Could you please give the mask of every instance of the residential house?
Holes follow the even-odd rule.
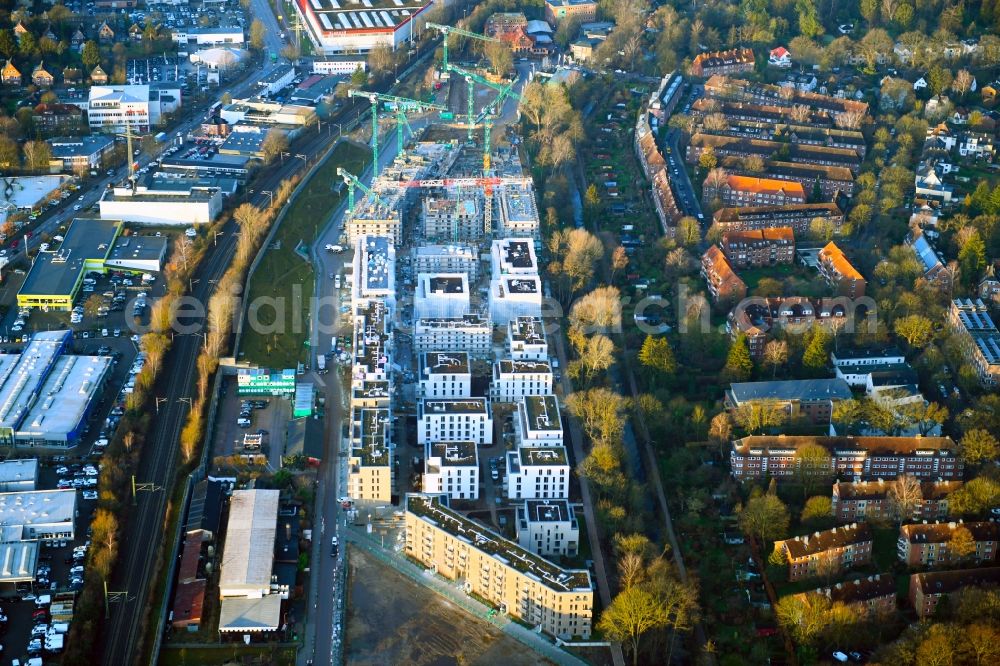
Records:
[[[817,444],[827,449],[831,457],[829,474],[843,478],[866,479],[892,479],[905,474],[924,480],[960,480],[963,476],[964,465],[954,441],[946,437],[885,437],[881,436],[829,437],[780,435],[776,436],[752,436],[733,441],[730,455],[732,474],[736,480],[791,477],[799,472],[797,454],[798,449],[806,445]]]
[[[0,82],[6,86],[18,86],[22,85],[22,76],[20,72],[12,63],[9,58],[1,71],[0,69]]]
[[[45,31],[42,35],[42,38],[46,38],[54,42],[59,42],[58,38],[55,33],[52,29],[51,24],[48,24]]]
[[[29,33],[29,30],[24,26],[22,21],[18,21],[13,30],[14,35],[19,44],[21,39],[24,35]]]
[[[71,37],[70,44],[72,49],[79,52],[87,41],[86,35],[83,33],[82,29],[78,28]]]
[[[86,126],[84,111],[76,105],[55,103],[43,103],[35,106],[33,119],[38,129],[45,134],[72,131],[79,131]]]
[[[910,236],[907,241],[914,251],[924,271],[924,278],[930,283],[944,290],[950,290],[954,278],[951,269],[946,265],[923,233],[918,233],[914,236]]]
[[[135,42],[139,42],[142,40],[144,31],[142,27],[135,23],[134,23],[129,27],[128,32],[129,40]]]
[[[101,43],[113,43],[115,40],[115,32],[105,21],[98,30],[98,38]]]
[[[717,158],[758,156],[765,160],[779,158],[783,161],[845,167],[857,172],[862,161],[857,149],[841,148],[740,137],[714,135],[697,132],[691,137],[685,152],[685,157],[688,162],[693,164],[698,162],[702,153],[710,149],[714,152]]]
[[[66,66],[63,70],[62,75],[63,83],[69,86],[73,86],[81,84],[83,80],[82,72],[79,68]]]
[[[737,48],[724,51],[700,53],[694,59],[691,66],[691,74],[700,77],[709,77],[715,75],[728,75],[753,71],[755,64],[755,59],[752,50],[748,48]]]
[[[995,387],[1000,381],[1000,333],[991,318],[987,307],[981,299],[956,299],[952,301],[949,313],[949,325],[957,332],[965,356],[975,369],[981,384],[988,388]]]
[[[796,91],[790,94],[779,86],[740,79],[733,79],[723,76],[712,76],[704,85],[706,96],[744,100],[750,100],[756,103],[790,107],[801,105],[834,114],[848,111],[868,114],[868,104],[861,101],[842,99],[819,94]]]
[[[726,392],[724,402],[727,409],[737,410],[746,405],[768,405],[781,411],[786,419],[791,420],[802,418],[816,424],[828,424],[831,418],[834,404],[840,401],[851,399],[852,395],[850,388],[842,379],[824,379],[742,382],[734,382]]]
[[[937,125],[927,129],[924,151],[936,148],[949,152],[957,146],[958,138],[947,125],[946,123],[942,122]]]
[[[953,522],[918,523],[902,525],[897,543],[897,553],[900,561],[910,567],[932,567],[952,565],[972,561],[978,564],[990,563],[996,560],[998,541],[1000,537],[1000,525],[993,522]],[[965,554],[955,553],[951,543],[957,531],[964,528],[971,534],[975,547],[971,553]]]
[[[844,211],[835,203],[816,203],[779,206],[729,207],[719,209],[713,216],[713,224],[726,231],[732,231],[773,228],[778,227],[791,227],[796,235],[808,233],[811,221],[816,218],[820,218],[831,223],[837,233],[844,222]]]
[[[828,587],[822,587],[812,591],[796,595],[799,599],[807,604],[814,599],[822,597],[831,602],[845,605],[860,614],[876,617],[886,617],[896,611],[896,579],[890,572],[836,583]]]
[[[850,365],[866,365],[875,366],[887,364],[900,364],[905,362],[905,357],[902,351],[894,346],[885,348],[872,348],[837,350],[831,352],[831,360],[835,367]]]
[[[109,77],[99,64],[90,72],[90,79],[93,85],[105,85],[108,83]]]
[[[894,483],[883,478],[869,481],[835,481],[832,488],[831,506],[833,514],[837,521],[850,523],[861,520],[889,520],[893,518],[893,508],[889,497]],[[913,507],[911,512],[903,518],[913,520],[937,520],[946,518],[949,514],[949,505],[948,496],[963,486],[961,480],[945,481],[934,481],[920,482],[921,498]]]
[[[55,80],[54,76],[45,69],[43,61],[39,63],[32,72],[32,83],[39,87],[50,87],[54,84]]]
[[[721,246],[727,258],[733,266],[740,268],[793,263],[795,251],[795,242],[793,230],[789,227],[776,227],[771,229],[725,232],[722,237]]]
[[[705,186],[705,200],[709,201],[717,196],[724,204],[731,206],[751,206],[801,204],[806,203],[806,195],[803,186],[796,182],[777,180],[765,178],[729,175],[724,182],[715,187]]]
[[[970,112],[967,108],[960,107],[955,109],[954,109],[949,119],[952,124],[959,125],[963,125],[968,124]]]
[[[928,88],[928,83],[925,77],[921,76],[913,82],[913,89],[916,91],[924,90]]]
[[[984,159],[991,162],[995,154],[995,144],[994,137],[989,133],[972,131],[964,134],[958,146],[959,154],[963,157],[969,157],[977,159]]]
[[[837,290],[838,294],[852,298],[857,298],[865,295],[866,282],[859,272],[852,265],[837,245],[831,241],[821,250],[818,256],[818,267],[821,276]]]
[[[910,576],[908,599],[920,619],[933,618],[938,604],[942,598],[959,594],[966,589],[977,588],[994,588],[1000,585],[1000,567],[989,567],[947,571],[917,573]]]
[[[790,68],[792,64],[791,53],[783,46],[778,46],[770,51],[768,63],[770,66],[782,68]]]
[[[703,254],[701,262],[701,275],[706,281],[710,294],[715,302],[732,303],[746,297],[747,288],[745,283],[736,275],[724,253],[717,245],[713,245]]]
[[[922,163],[918,168],[915,174],[915,192],[917,196],[946,204],[951,202],[954,190],[953,186],[945,184],[932,163]]]
[[[977,287],[978,298],[995,303],[1000,302],[1000,280],[995,277],[995,268],[991,265]]]
[[[789,581],[794,582],[810,578],[835,575],[845,570],[868,564],[871,560],[873,537],[869,523],[854,523],[847,525],[775,542],[774,551],[781,554],[787,563]]]

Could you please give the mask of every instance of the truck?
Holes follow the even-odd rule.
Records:
[[[168,136],[166,132],[160,132],[155,135],[154,139],[158,143],[163,143],[167,140]]]
[[[72,600],[68,602],[59,602],[53,603],[50,607],[50,616],[53,623],[68,623],[72,621],[73,617],[73,612],[74,604]]]
[[[317,358],[317,374],[326,374],[327,371],[326,360],[325,356],[319,355]]]

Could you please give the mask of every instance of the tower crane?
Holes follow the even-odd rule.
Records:
[[[355,210],[355,188],[360,188],[374,203],[378,203],[386,207],[390,207],[388,203],[381,199],[375,191],[368,187],[358,178],[341,167],[338,167],[336,172],[343,180],[348,187],[348,208],[352,214]]]
[[[476,73],[454,65],[447,65],[448,71],[454,72],[464,78],[467,84],[468,136],[468,141],[472,141],[473,128],[477,121],[474,106],[474,89],[476,82],[498,92],[502,91],[511,86],[505,84],[495,83]],[[510,90],[506,95],[519,99],[517,94]]]
[[[508,97],[513,97],[519,100],[519,96],[513,92],[513,87],[517,81],[515,79],[499,90],[499,94],[490,104],[485,107],[476,121],[476,125],[482,123],[484,127],[483,162],[484,175],[489,173],[491,166],[491,134],[495,116],[502,113],[503,105]]]
[[[446,26],[431,22],[427,22],[426,27],[440,31],[443,35],[443,64],[442,71],[449,72],[449,54],[448,39],[450,34],[454,33],[469,38],[489,42],[499,43],[501,40],[481,34],[476,33],[452,26]]]
[[[403,150],[403,128],[406,122],[405,117],[405,112],[422,112],[430,110],[446,111],[447,107],[443,105],[370,91],[352,89],[348,91],[349,97],[360,97],[368,99],[372,106],[371,112],[372,118],[373,175],[377,176],[379,171],[378,150],[378,102],[394,105],[397,119],[397,155]]]

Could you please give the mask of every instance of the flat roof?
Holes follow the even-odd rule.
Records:
[[[807,401],[828,399],[833,400],[844,400],[852,398],[852,394],[849,386],[842,378],[827,379],[791,380],[732,383],[730,391],[734,399],[740,403],[753,400],[796,400]]]
[[[71,338],[71,331],[49,331],[36,333],[20,355],[0,355],[0,426],[11,429],[18,427],[37,396],[52,366]]]
[[[481,414],[486,415],[488,411],[485,398],[424,399],[418,403],[419,411],[419,417],[422,418],[426,415],[455,414]]]
[[[421,355],[420,359],[421,369],[421,378],[425,375],[444,374],[461,374],[470,372],[470,366],[468,354],[465,352],[428,352]]]
[[[567,500],[557,499],[547,499],[543,500],[525,500],[525,511],[528,521],[537,523],[556,522],[567,522],[574,519],[574,513]]]
[[[434,496],[407,494],[405,504],[407,512],[465,542],[470,546],[493,557],[505,565],[536,580],[555,592],[593,591],[589,571],[564,569],[466,518],[443,504],[439,495]]]
[[[415,331],[422,328],[429,329],[452,329],[471,328],[488,329],[492,326],[487,318],[477,314],[467,314],[456,317],[442,317],[418,318],[415,323]]]
[[[281,595],[266,595],[259,598],[245,598],[231,597],[222,599],[219,621],[219,632],[256,632],[275,631],[281,626]],[[267,577],[270,578],[270,570]]]
[[[52,295],[69,295],[73,293],[79,281],[86,262],[105,260],[110,253],[112,245],[121,227],[121,221],[86,218],[76,218],[70,225],[63,242],[56,251],[39,252],[20,289],[18,294],[43,296]]]
[[[26,528],[66,523],[73,524],[76,507],[77,492],[74,488],[63,490],[40,490],[0,493],[0,542],[10,542],[34,539],[25,533]]]
[[[18,582],[34,580],[38,560],[39,546],[38,541],[20,541],[0,543],[0,582]]]
[[[418,258],[423,257],[459,257],[464,259],[473,260],[477,260],[477,251],[473,247],[468,245],[454,244],[443,245],[443,244],[419,245],[415,250],[415,254]]]
[[[162,261],[166,254],[168,239],[165,235],[160,237],[144,235],[133,234],[128,236],[122,235],[117,238],[106,261],[111,262],[154,261]]]
[[[537,272],[537,263],[535,257],[533,240],[528,239],[503,239],[494,241],[493,247],[495,256],[494,262],[499,259],[499,266],[495,267],[499,272],[506,272],[513,270],[520,272],[528,271],[533,269]]]
[[[546,466],[567,465],[568,461],[566,448],[561,446],[555,447],[536,447],[522,446],[517,451],[519,464],[523,467],[532,466]]]
[[[79,137],[63,137],[53,138],[48,140],[53,158],[60,159],[79,157],[88,157],[106,149],[114,142],[114,138],[104,135],[92,135]]]
[[[520,316],[510,321],[508,333],[511,340],[525,344],[546,344],[546,337],[543,323],[541,318],[535,317]]]
[[[355,430],[352,439],[352,456],[359,458],[365,467],[385,467],[391,464],[388,431],[391,426],[391,414],[389,409],[384,407],[363,408],[352,410],[352,426]]]
[[[362,271],[361,282],[364,286],[366,292],[387,291],[392,290],[394,286],[395,256],[394,246],[389,237],[364,235],[358,238],[357,247],[360,252],[360,266]]]
[[[460,294],[468,292],[465,286],[466,279],[465,276],[449,275],[427,275],[423,276],[426,281],[426,294]]]
[[[0,491],[5,491],[9,485],[14,485],[30,481],[33,487],[37,480],[39,463],[37,458],[32,458],[28,459],[13,459],[0,461]]]
[[[563,429],[559,407],[555,395],[549,394],[541,396],[526,396],[521,400],[522,412],[526,420],[525,424],[528,430],[556,432]]]
[[[81,356],[67,355],[58,358],[26,416],[16,431],[16,437],[23,439],[70,440],[80,427],[91,404],[103,386],[103,380],[110,370],[113,358],[106,356]]]
[[[252,490],[233,490],[221,567],[219,588],[246,587],[257,589],[268,588],[270,584],[280,490],[250,489]]]
[[[449,442],[428,443],[426,454],[428,461],[432,458],[438,458],[442,466],[476,466],[478,457],[477,446],[475,442],[465,441]]]
[[[535,294],[540,292],[540,279],[537,277],[508,277],[502,283],[506,286],[508,295],[521,294]]]
[[[520,360],[509,359],[500,359],[497,364],[499,374],[527,374],[550,373],[551,369],[548,361]]]

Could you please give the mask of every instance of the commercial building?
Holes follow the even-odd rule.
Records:
[[[0,583],[34,582],[37,570],[39,551],[39,544],[34,541],[14,541],[10,542],[0,543]]]
[[[245,42],[243,28],[219,26],[221,27],[184,27],[171,30],[171,37],[182,49],[192,42],[198,46],[213,46],[222,44],[241,45]]]
[[[840,582],[830,586],[795,595],[808,605],[815,599],[825,598],[828,602],[845,605],[861,616],[879,617],[887,617],[896,612],[896,578],[891,574],[877,574],[869,576]]]
[[[944,522],[907,524],[901,526],[897,546],[897,553],[901,562],[910,567],[926,567],[945,566],[970,561],[980,564],[993,562],[997,559],[998,539],[1000,539],[1000,525],[993,522],[971,522]],[[974,551],[967,553],[963,552],[955,553],[951,543],[959,530],[967,530],[974,543]]]
[[[917,573],[910,576],[908,599],[920,619],[933,618],[938,604],[942,598],[960,594],[963,590],[976,588],[991,589],[1000,586],[1000,567],[988,567],[936,572]]]
[[[483,446],[491,445],[493,441],[493,424],[489,407],[485,398],[465,398],[443,399],[424,398],[418,401],[417,410],[418,426],[417,443],[421,445],[431,442],[471,441]]]
[[[701,259],[701,275],[706,281],[706,285],[713,300],[718,303],[734,303],[746,297],[747,289],[746,285],[734,271],[728,259],[720,247],[713,244],[703,255]]]
[[[28,459],[11,459],[0,461],[0,493],[26,491],[31,491],[35,490],[38,474],[38,458]]]
[[[100,168],[105,158],[114,150],[114,138],[101,135],[92,135],[80,137],[59,137],[46,140],[51,150],[50,168],[54,171],[63,171],[76,173],[87,170]]]
[[[390,311],[394,311],[396,290],[395,277],[396,254],[392,239],[387,237],[366,235],[358,238],[355,244],[353,263],[352,308],[372,300],[382,301]]]
[[[507,184],[500,189],[499,206],[501,231],[504,235],[537,237],[540,229],[540,221],[533,187],[529,184],[522,185],[514,184]]]
[[[779,206],[729,207],[719,209],[713,216],[713,223],[723,231],[734,231],[764,229],[779,227],[792,227],[794,234],[806,234],[813,219],[819,218],[832,224],[836,234],[844,223],[844,212],[834,203],[811,203]]]
[[[516,529],[518,542],[521,547],[543,557],[571,557],[577,555],[579,540],[579,526],[573,509],[566,500],[526,500],[523,505],[517,507]]]
[[[260,90],[260,94],[264,97],[274,95],[286,87],[292,84],[296,76],[295,68],[291,65],[281,63],[278,67],[268,73],[256,82]],[[223,119],[230,120],[223,115]]]
[[[219,113],[220,118],[231,125],[236,125],[240,123],[261,126],[265,128],[276,128],[298,129],[315,125],[317,118],[315,109],[308,106],[292,104],[287,104],[256,98],[251,99],[238,99],[223,107]]]
[[[538,317],[518,317],[508,321],[507,342],[507,353],[512,360],[532,361],[542,361],[548,359],[548,349],[544,325],[542,319]]]
[[[133,133],[147,133],[154,127],[162,124],[166,114],[176,111],[181,105],[181,89],[174,84],[151,84],[147,85],[96,85],[90,88],[86,107],[89,125],[92,130],[110,133],[126,132],[126,126],[130,127]]]
[[[461,273],[423,273],[417,275],[416,286],[413,302],[414,317],[418,319],[431,319],[460,317],[469,313],[471,306],[468,275]]]
[[[480,201],[476,198],[435,198],[429,197],[423,199],[421,213],[422,228],[426,239],[455,242],[477,240],[483,237],[483,225]]]
[[[471,397],[472,391],[472,378],[469,357],[466,352],[429,352],[419,355],[419,396],[433,398],[462,398]]]
[[[9,543],[31,541],[43,541],[63,539],[71,541],[75,540],[75,523],[77,492],[74,488],[65,490],[37,490],[18,492],[0,493],[0,543]]]
[[[411,494],[405,498],[406,554],[449,580],[462,581],[466,591],[498,607],[500,611],[538,628],[546,634],[564,639],[589,639],[592,630],[594,593],[589,571],[563,569],[475,523],[447,507],[441,497]]]
[[[775,436],[752,436],[732,441],[731,456],[732,475],[738,480],[771,477],[780,479],[798,473],[797,449],[808,444],[817,444],[827,449],[830,454],[830,470],[816,470],[825,475],[856,479],[892,479],[905,474],[924,480],[962,480],[964,465],[954,441],[945,437],[820,437],[779,435]]]
[[[743,72],[749,72],[753,70],[755,63],[754,53],[748,48],[738,48],[725,51],[699,53],[694,59],[691,66],[691,74],[698,77],[709,77],[715,75],[728,75]]]
[[[317,59],[312,62],[312,73],[323,75],[338,75],[349,76],[359,69],[363,72],[367,70],[367,58],[363,56],[346,54],[341,56],[329,56],[323,59]]]
[[[414,324],[414,352],[421,353],[432,351],[453,352],[467,352],[472,358],[487,358],[492,350],[492,327],[489,320],[477,314],[468,314],[459,317],[417,318]]]
[[[771,229],[743,231],[731,231],[723,233],[721,247],[731,265],[738,267],[755,267],[780,264],[789,264],[793,262],[795,253],[795,242],[793,230],[789,227],[776,227]]]
[[[0,354],[0,444],[17,447],[70,448],[78,443],[110,371],[112,358],[105,356],[76,356],[67,354],[72,337],[71,330],[36,332],[32,339],[20,354]]]
[[[451,441],[447,442],[426,442],[425,447],[425,472],[423,476],[423,492],[431,494],[443,494],[452,500],[476,500],[479,496],[479,472],[477,443],[470,441]]]
[[[464,273],[468,275],[470,281],[475,281],[478,276],[480,262],[478,252],[472,245],[450,244],[448,245],[421,245],[416,247],[413,252],[413,269],[415,273]]]
[[[518,446],[561,446],[564,441],[564,429],[558,402],[556,395],[540,395],[542,396],[531,395],[523,397],[517,404],[517,421],[515,425],[515,438]]]
[[[307,30],[307,35],[317,51],[322,54],[367,53],[378,46],[386,46],[393,50],[399,49],[412,39],[413,23],[435,4],[426,0],[366,0],[362,3],[339,0],[296,0],[294,4]]]
[[[981,299],[954,299],[951,304],[949,312],[949,323],[952,329],[957,332],[963,354],[975,369],[980,382],[984,387],[991,388],[997,386],[1000,381],[1000,334],[989,313],[989,309]]]
[[[555,499],[568,499],[570,470],[566,447],[553,445],[552,446],[520,447],[513,451],[508,451],[506,455],[507,473],[504,480],[507,497],[512,500]]]
[[[855,523],[848,525],[834,528],[824,531],[774,542],[774,551],[783,555],[788,567],[788,580],[793,582],[813,577],[835,575],[844,570],[866,565],[871,561],[871,552],[873,540],[872,532],[868,523]]]
[[[893,518],[893,507],[889,497],[894,483],[881,478],[875,480],[851,482],[837,481],[833,484],[831,501],[833,515],[840,522],[853,522],[861,520],[888,520]],[[910,514],[904,518],[915,520],[938,520],[946,518],[949,514],[949,495],[962,487],[962,481],[921,481],[920,486],[921,499],[915,502]]]
[[[834,242],[829,242],[820,252],[818,256],[818,266],[820,274],[828,283],[836,289],[838,294],[852,298],[861,297],[865,295],[866,282],[860,273],[849,261],[841,249]]]
[[[545,5],[545,14],[546,20],[557,25],[562,21],[569,18],[578,19],[583,22],[596,20],[597,2],[594,0],[546,0]]]
[[[725,205],[740,207],[775,205],[781,206],[806,203],[806,194],[802,185],[796,182],[756,177],[729,175],[724,182],[715,187],[706,186],[704,198],[707,202],[718,197]]]
[[[117,238],[104,262],[105,268],[132,271],[140,271],[144,273],[154,273],[162,271],[166,256],[169,240],[167,236],[159,236],[131,234],[127,230]]]
[[[540,396],[552,394],[553,378],[552,371],[548,361],[501,359],[494,363],[490,394],[493,401],[510,403],[517,402],[527,396]]]
[[[185,179],[167,179],[147,178],[142,182],[106,189],[99,203],[101,219],[123,220],[139,224],[176,225],[207,224],[213,222],[222,209],[222,191],[217,187],[206,187]]]
[[[275,372],[268,369],[258,368],[237,368],[237,381],[238,395],[243,396],[263,395],[284,396],[291,396],[295,393],[296,380],[295,369],[291,368]]]

